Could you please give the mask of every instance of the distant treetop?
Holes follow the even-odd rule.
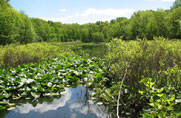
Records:
[[[175,0],[175,3],[174,1],[172,9],[174,9],[180,7],[181,7],[181,0]]]

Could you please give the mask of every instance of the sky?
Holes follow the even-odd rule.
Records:
[[[97,21],[109,21],[118,17],[125,17],[130,18],[133,13],[138,11],[141,10],[156,10],[160,8],[165,10],[170,8],[175,0],[10,0],[10,5],[14,8],[19,11],[24,11],[24,13],[30,17],[39,18],[46,20],[50,20],[55,22],[70,23],[77,23],[81,24],[90,23],[94,23]]]

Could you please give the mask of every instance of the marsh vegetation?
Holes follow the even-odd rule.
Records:
[[[177,118],[181,117],[181,43],[181,13],[180,0],[176,0],[170,10],[160,10],[155,11],[151,10],[135,12],[130,19],[121,17],[109,22],[99,22],[81,25],[77,24],[63,24],[59,22],[46,21],[41,19],[34,18],[30,18],[23,13],[19,13],[9,5],[8,0],[1,0],[0,3],[0,98],[0,117],[13,118],[19,117],[36,118],[44,116],[53,118],[62,117],[70,118],[73,117],[99,117],[103,118],[126,117],[137,118],[141,117],[146,118]]]

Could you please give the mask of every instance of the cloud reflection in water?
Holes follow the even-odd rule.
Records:
[[[71,96],[72,93],[70,91],[68,87],[60,99],[56,99],[50,104],[46,102],[41,104],[39,104],[35,107],[31,104],[28,103],[21,106],[18,106],[15,110],[15,112],[18,112],[22,114],[26,114],[30,112],[31,111],[42,113],[46,112],[50,110],[56,110],[60,107],[64,107],[65,106],[67,101],[70,100]]]
[[[108,118],[108,111],[107,107],[101,106],[99,106],[95,104],[88,104],[87,101],[90,98],[88,90],[84,90],[86,89],[85,86],[79,86],[75,88],[66,88],[65,91],[61,97],[62,98],[56,99],[54,99],[53,102],[50,103],[44,102],[42,104],[38,104],[34,107],[33,105],[29,103],[21,105],[22,106],[17,106],[15,110],[9,112],[6,116],[6,118],[21,118],[19,117],[25,118],[23,117],[30,118],[74,118]]]
[[[108,113],[108,109],[107,108],[103,106],[99,106],[94,104],[93,105],[89,104],[85,105],[74,103],[76,104],[71,104],[70,106],[70,110],[71,112],[75,111],[73,112],[78,112],[86,115],[89,114],[95,114],[97,118],[107,118],[110,116],[106,113]],[[75,116],[74,118],[76,118]]]

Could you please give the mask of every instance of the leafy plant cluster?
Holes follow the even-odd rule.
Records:
[[[14,43],[19,43],[24,44],[32,42],[55,42],[59,41],[64,42],[76,41],[78,40],[84,42],[105,42],[109,41],[113,38],[119,38],[122,36],[124,40],[135,40],[138,38],[146,38],[152,40],[154,36],[162,36],[167,37],[171,39],[181,39],[181,13],[180,0],[176,0],[172,8],[168,10],[158,9],[157,11],[151,10],[134,12],[130,19],[124,17],[120,17],[112,20],[110,22],[106,21],[107,22],[98,21],[95,23],[90,23],[82,25],[76,24],[64,24],[60,22],[44,21],[46,20],[35,18],[30,18],[22,12],[19,12],[12,8],[8,3],[9,0],[1,0],[0,3],[0,45],[4,45]]]
[[[151,78],[144,78],[146,79],[142,79],[141,82],[142,83],[145,85],[146,89],[143,91],[139,91],[139,92],[142,96],[141,100],[142,99],[150,100],[148,104],[144,106],[142,116],[145,118],[156,118],[154,117],[163,118],[163,117],[165,118],[167,117],[172,118],[176,118],[181,116],[180,110],[181,108],[181,100],[180,98],[181,96],[179,96],[180,92],[179,93],[175,93],[179,91],[174,90],[176,88],[169,88],[173,86],[159,88],[156,82],[151,82],[154,80]],[[179,70],[180,71],[181,73],[181,70]],[[172,92],[174,91],[174,93]]]
[[[153,118],[154,117],[167,117],[171,116],[176,117],[176,115],[180,109],[180,105],[181,73],[181,41],[171,41],[161,37],[155,37],[155,40],[151,41],[143,40],[138,39],[137,41],[123,41],[120,39],[113,39],[108,45],[109,51],[106,57],[106,67],[107,65],[109,79],[102,81],[102,83],[99,83],[99,87],[94,88],[95,91],[94,96],[98,99],[95,101],[101,101],[105,104],[110,105],[110,109],[116,118],[116,112],[119,112],[120,116],[125,117],[141,117],[141,116]],[[116,111],[118,96],[119,92],[121,92],[119,104],[119,111]],[[124,75],[126,75],[124,81],[122,82]],[[154,84],[151,86],[147,83]],[[124,86],[120,89],[121,84]],[[150,78],[148,82],[146,78]]]
[[[48,60],[56,57],[63,56],[74,55],[74,53],[70,50],[67,48],[63,48],[63,47],[59,45],[55,45],[50,43],[32,43],[24,45],[19,45],[13,44],[4,46],[0,46],[0,64],[1,66],[10,67],[15,67],[21,64],[34,63],[40,62],[42,60]]]
[[[73,57],[65,57],[55,58],[51,60],[47,61],[44,61],[39,64],[24,64],[19,66],[15,68],[12,68],[0,69],[0,110],[7,109],[11,110],[15,105],[16,101],[29,99],[37,99],[48,96],[57,96],[61,95],[61,93],[65,88],[74,83],[85,83],[89,86],[90,86],[95,82],[99,82],[100,80],[103,76],[103,70],[104,64],[102,60],[98,58],[96,58],[88,59],[83,57],[77,56]],[[20,102],[17,103],[20,104]]]

